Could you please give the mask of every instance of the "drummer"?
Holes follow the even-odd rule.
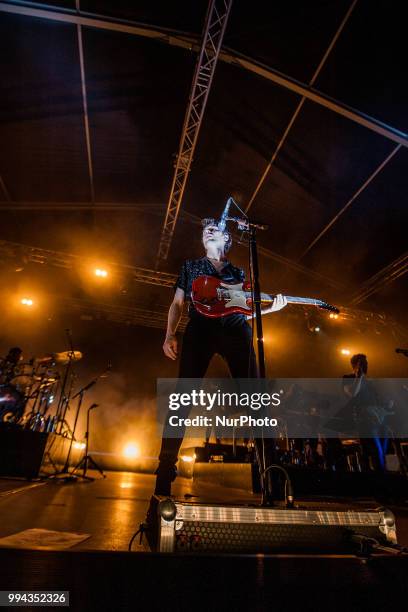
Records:
[[[5,384],[9,383],[14,376],[15,369],[20,361],[22,361],[23,357],[23,350],[19,347],[14,347],[9,349],[9,351],[5,358],[0,359],[0,384]]]

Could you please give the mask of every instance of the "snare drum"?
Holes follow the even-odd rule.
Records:
[[[23,363],[18,365],[14,369],[13,374],[13,378],[11,378],[10,383],[13,386],[21,393],[26,396],[28,390],[32,385],[34,381],[34,365],[27,363],[25,364]]]

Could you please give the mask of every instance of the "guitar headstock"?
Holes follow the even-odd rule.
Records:
[[[319,308],[323,309],[336,314],[339,314],[340,311],[339,310],[337,307],[330,304],[326,302],[323,301],[318,304]]]

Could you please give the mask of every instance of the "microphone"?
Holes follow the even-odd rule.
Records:
[[[97,379],[96,381],[95,379],[90,382],[84,387],[83,387],[82,391],[86,391],[97,383]]]
[[[403,354],[404,356],[408,357],[408,349],[402,348],[396,348],[395,351],[397,353]]]
[[[248,231],[251,227],[256,229],[263,230],[268,230],[269,226],[264,224],[252,222],[247,219],[245,219],[237,217],[228,217],[227,220],[230,221],[236,222],[240,231]]]
[[[226,227],[226,223],[230,206],[233,202],[233,198],[229,197],[226,204],[220,220],[218,224],[218,227],[219,231],[224,232]]]

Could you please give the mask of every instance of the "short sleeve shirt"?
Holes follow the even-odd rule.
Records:
[[[201,316],[195,309],[191,302],[192,282],[198,277],[204,275],[213,276],[229,283],[237,283],[244,282],[245,278],[245,274],[243,270],[234,266],[229,261],[220,272],[211,263],[206,257],[194,260],[186,260],[183,264],[173,289],[180,288],[184,290],[186,299],[189,301],[189,313],[190,317],[197,316]],[[246,320],[244,314],[239,316]]]

